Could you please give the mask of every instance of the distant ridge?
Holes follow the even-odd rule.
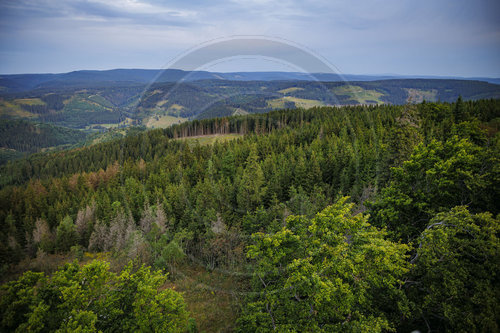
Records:
[[[84,70],[55,74],[16,74],[0,75],[0,93],[22,92],[40,88],[81,87],[91,84],[95,86],[120,85],[142,85],[154,82],[167,82],[211,80],[250,81],[322,81],[326,82],[347,81],[375,81],[393,79],[443,79],[476,80],[500,85],[500,78],[473,77],[469,78],[463,77],[415,75],[359,75],[349,74],[341,75],[330,73],[315,73],[311,74],[296,72],[235,72],[227,73],[200,71],[185,71],[177,69],[160,70],[156,69],[114,69],[112,70]]]

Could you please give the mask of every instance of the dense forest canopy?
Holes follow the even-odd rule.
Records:
[[[130,330],[163,328],[182,332],[196,327],[184,308],[182,297],[172,291],[160,291],[165,278],[158,270],[173,273],[177,264],[201,263],[209,270],[223,269],[248,278],[238,319],[232,328],[240,332],[266,331],[369,332],[396,331],[498,331],[500,314],[498,273],[500,269],[499,217],[500,187],[500,100],[463,101],[460,97],[455,103],[424,102],[420,104],[298,108],[267,113],[197,120],[72,150],[36,155],[0,166],[0,258],[5,276],[23,260],[42,262],[48,255],[68,253],[109,253],[115,262],[134,262],[116,273],[99,260],[83,266],[73,262],[49,276],[31,272],[1,287],[2,305],[17,299],[19,306],[1,306],[2,330],[26,329],[40,322],[41,330],[70,329]],[[152,283],[144,284],[144,295],[135,294],[123,301],[114,294],[119,283],[134,291],[139,274]],[[116,328],[101,317],[103,306],[116,307],[122,302],[122,309],[112,313],[123,326]],[[235,139],[201,144],[203,136],[229,136]],[[102,291],[103,298],[87,307],[81,306]],[[79,288],[80,279],[88,279],[95,288]],[[155,303],[150,313],[144,314],[141,306]],[[57,315],[44,315],[56,307]],[[144,328],[148,319],[154,327]],[[68,295],[78,289],[79,295]]]
[[[23,156],[23,153],[33,153],[38,152],[45,148],[54,148],[59,146],[63,146],[67,147],[78,143],[82,141],[86,138],[87,134],[81,131],[42,123],[35,123],[19,119],[1,119],[0,124],[0,164],[5,163],[4,154],[5,151],[13,151]]]

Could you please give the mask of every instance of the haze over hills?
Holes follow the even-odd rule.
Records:
[[[283,72],[276,71],[270,72],[229,72],[185,71],[177,69],[115,69],[111,70],[84,70],[54,74],[16,74],[0,75],[0,92],[19,92],[43,88],[80,87],[90,84],[100,86],[112,84],[126,85],[137,84],[147,84],[155,82],[169,82],[192,81],[212,79],[238,81],[274,81],[278,80],[293,81],[299,80],[304,81],[323,81],[327,82],[346,81],[371,81],[393,79],[408,79],[412,78],[433,79],[453,79],[482,81],[499,84],[500,78],[476,77],[431,76],[425,75],[398,75],[394,74],[372,75],[339,74],[331,73],[317,73]]]

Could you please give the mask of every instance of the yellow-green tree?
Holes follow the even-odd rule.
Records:
[[[352,215],[353,204],[348,203],[346,196],[311,219],[301,216],[289,216],[284,227],[275,234],[254,233],[254,244],[249,247],[248,256],[257,261],[254,276],[254,292],[245,306],[239,322],[240,331],[321,332],[378,332],[395,328],[394,323],[405,310],[405,296],[400,287],[402,283],[401,279],[408,270],[406,258],[407,246],[386,240],[384,232],[368,224],[366,216],[362,214]]]
[[[471,214],[465,206],[458,206],[447,212],[437,214],[420,237],[418,249],[413,260],[415,264],[410,281],[407,285],[408,295],[413,304],[415,320],[409,325],[408,330],[419,328],[423,331],[429,330],[443,332],[497,332],[500,327],[500,291],[498,275],[500,271],[500,220],[489,213]]]
[[[70,331],[83,332],[182,332],[187,330],[188,316],[182,295],[170,289],[160,289],[164,284],[167,277],[159,271],[153,271],[148,267],[133,268],[130,263],[119,274],[111,273],[109,263],[101,261],[94,261],[82,267],[76,262],[68,264],[48,278],[42,273],[27,272],[18,280],[7,283],[1,287],[0,310],[1,323],[0,330],[4,331],[37,332],[66,332]]]

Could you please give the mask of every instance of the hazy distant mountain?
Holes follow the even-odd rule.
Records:
[[[189,72],[176,69],[159,70],[155,69],[116,69],[103,71],[91,70],[85,70],[56,74],[22,74],[0,75],[0,92],[6,93],[19,92],[42,88],[83,87],[100,87],[114,85],[124,86],[131,85],[142,85],[157,82],[172,82],[205,80],[212,79],[238,81],[322,81],[326,82],[345,81],[372,81],[392,79],[419,78],[446,79],[477,80],[491,83],[500,84],[500,78],[485,78],[478,77],[474,78],[452,77],[424,76],[400,75],[354,75],[350,74],[342,75],[327,73],[315,73],[311,74],[296,72],[241,72],[223,73],[200,71]]]

